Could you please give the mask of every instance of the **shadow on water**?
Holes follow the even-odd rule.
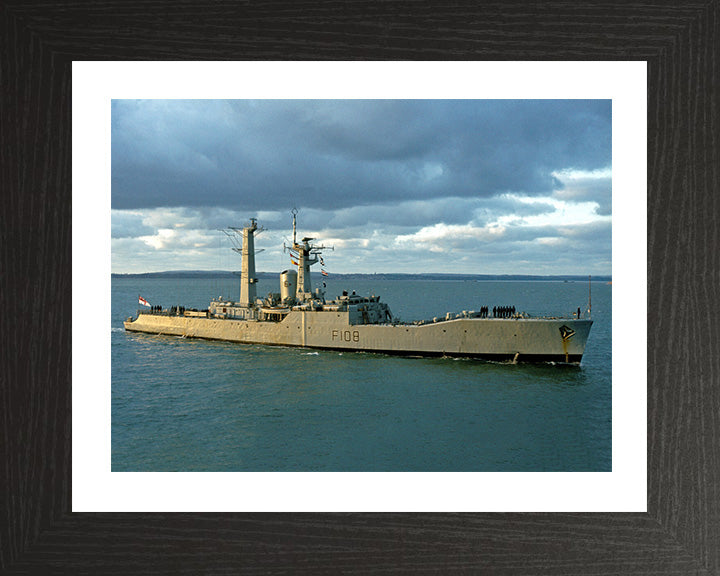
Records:
[[[346,362],[365,364],[369,367],[381,363],[412,371],[429,370],[446,373],[448,377],[457,376],[481,376],[506,377],[521,376],[530,380],[534,379],[576,386],[580,386],[589,384],[587,370],[581,365],[554,363],[531,363],[504,361],[504,362],[471,358],[453,357],[436,357],[393,355],[365,352],[349,352],[319,351],[322,358],[344,357]]]

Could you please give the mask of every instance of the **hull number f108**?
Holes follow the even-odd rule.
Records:
[[[341,330],[334,329],[332,332],[332,340],[334,341],[338,340],[348,342],[359,342],[359,331]]]

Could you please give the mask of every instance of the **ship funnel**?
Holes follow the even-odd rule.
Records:
[[[297,288],[297,272],[294,270],[284,270],[280,276],[280,285],[281,301],[284,303],[290,300],[294,300]]]

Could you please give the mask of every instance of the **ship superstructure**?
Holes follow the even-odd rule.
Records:
[[[279,290],[259,299],[256,294],[254,235],[261,230],[253,218],[242,230],[232,229],[241,239],[235,249],[242,257],[240,300],[236,302],[223,299],[212,300],[207,310],[192,310],[175,307],[169,310],[140,310],[135,318],[129,318],[124,324],[126,330],[260,344],[293,346],[412,355],[472,357],[504,361],[543,361],[580,364],[593,320],[578,317],[562,318],[529,317],[512,309],[468,311],[450,313],[430,321],[405,323],[394,320],[389,307],[376,296],[363,296],[346,292],[332,300],[326,300],[324,288],[313,289],[310,268],[321,259],[326,246],[313,243],[314,238],[307,237],[297,240],[297,211],[293,210],[293,242],[285,248],[298,268],[281,271]]]

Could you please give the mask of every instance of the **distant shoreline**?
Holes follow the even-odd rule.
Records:
[[[539,281],[588,282],[588,275],[532,275],[510,274],[501,275],[481,274],[423,273],[376,273],[362,274],[358,273],[346,274],[331,273],[329,279],[366,279],[401,280],[444,280],[467,281]],[[204,278],[239,278],[239,273],[224,271],[166,271],[162,272],[134,273],[112,273],[111,278],[181,278],[185,279]],[[259,272],[255,275],[260,279],[277,279],[279,272]],[[609,275],[599,275],[591,277],[593,281],[602,282],[610,282],[613,278]],[[312,278],[322,279],[321,273],[313,273]]]

